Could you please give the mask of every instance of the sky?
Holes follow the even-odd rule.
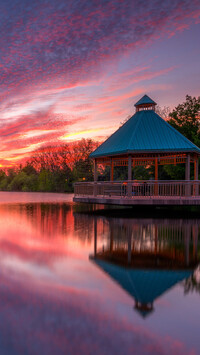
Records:
[[[200,60],[199,38],[200,34],[200,8],[198,0],[109,0],[34,0],[0,0],[0,167],[15,166],[29,157],[38,149],[72,142],[84,138],[91,138],[102,141],[115,131],[124,120],[135,112],[134,103],[146,93],[162,107],[168,106],[172,109],[184,101],[186,95],[199,96]]]

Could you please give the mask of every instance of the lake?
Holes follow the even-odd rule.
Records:
[[[192,354],[200,354],[200,339],[199,335],[200,321],[200,238],[199,233],[200,217],[198,213],[191,214],[165,211],[141,210],[78,205],[72,202],[73,195],[67,194],[29,193],[0,192],[0,354],[94,354],[98,355],[111,354]]]

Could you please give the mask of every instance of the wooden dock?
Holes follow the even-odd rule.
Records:
[[[198,180],[194,181],[187,181],[137,181],[103,182],[83,182],[75,183],[74,190],[74,202],[111,205],[134,206],[150,205],[157,206],[200,206],[200,183]]]

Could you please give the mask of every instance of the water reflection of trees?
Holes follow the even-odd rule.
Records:
[[[66,236],[69,230],[70,226],[73,228],[73,216],[72,205],[63,204],[37,203],[30,203],[28,204],[5,205],[0,206],[1,213],[8,214],[14,219],[20,220],[23,225],[29,224],[36,235],[41,234],[44,238],[46,237],[57,238],[58,235]]]
[[[93,237],[93,219],[89,219],[80,213],[76,213],[76,210],[82,211],[82,207],[78,206],[77,207],[70,203],[30,203],[28,204],[10,205],[8,208],[8,211],[14,213],[21,218],[26,220],[31,224],[33,229],[38,232],[44,237],[57,238],[57,236],[61,236],[66,238],[70,235],[83,241],[91,241]],[[3,206],[2,208],[6,208],[8,207]]]

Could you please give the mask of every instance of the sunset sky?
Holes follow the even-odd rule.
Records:
[[[1,141],[0,156],[0,166],[15,165],[41,147],[61,144],[84,138],[104,139],[113,132],[126,117],[134,113],[134,103],[146,93],[161,106],[174,107],[185,100],[185,95],[199,96],[200,60],[200,8],[198,0],[113,0],[34,0],[0,0],[0,9],[0,137]]]

